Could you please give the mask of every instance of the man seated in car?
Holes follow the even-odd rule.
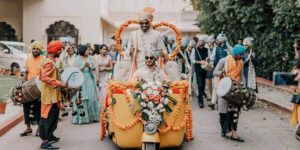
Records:
[[[156,81],[167,80],[167,77],[164,71],[159,69],[156,63],[159,57],[159,50],[151,46],[149,46],[145,52],[145,62],[146,66],[144,67],[139,68],[134,74],[133,77],[133,81],[137,81],[141,79],[143,79],[147,81],[147,82],[151,82],[154,80]]]

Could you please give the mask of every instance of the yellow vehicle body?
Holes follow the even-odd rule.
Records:
[[[108,134],[112,136],[112,139],[117,146],[121,148],[141,148],[142,142],[148,141],[152,141],[154,143],[160,143],[160,148],[171,147],[177,147],[181,145],[184,139],[186,131],[187,120],[192,118],[187,118],[187,108],[190,108],[188,100],[184,99],[187,97],[183,89],[178,89],[179,93],[174,93],[170,95],[177,100],[178,104],[174,106],[170,104],[170,107],[173,111],[165,116],[166,122],[173,123],[171,128],[164,133],[160,132],[156,132],[155,134],[151,135],[146,134],[143,130],[143,123],[141,120],[132,126],[131,125],[137,118],[130,109],[128,102],[133,103],[134,99],[130,94],[126,99],[126,94],[119,93],[117,94],[112,92],[112,96],[114,100],[110,99],[109,109],[107,109],[107,118],[106,122],[108,122],[109,126],[108,130]],[[158,128],[163,130],[166,129],[166,125]],[[135,108],[140,107],[137,102]],[[183,88],[188,89],[187,86]],[[110,91],[114,89],[109,88]],[[122,128],[120,126],[124,127]]]

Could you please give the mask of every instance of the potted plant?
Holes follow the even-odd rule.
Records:
[[[5,113],[6,105],[5,99],[1,98],[0,99],[0,114],[4,114]]]

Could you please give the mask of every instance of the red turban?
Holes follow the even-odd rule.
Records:
[[[62,42],[60,41],[52,41],[48,44],[47,49],[48,54],[54,54],[60,50],[62,46]]]

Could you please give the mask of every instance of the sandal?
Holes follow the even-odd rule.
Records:
[[[298,141],[300,141],[300,135],[298,135],[296,134],[295,136]]]
[[[19,135],[21,136],[24,137],[22,136],[27,136],[28,134],[32,133],[32,129],[31,131],[25,131]]]
[[[237,138],[233,138],[232,135],[230,139],[234,141],[241,142],[245,142],[244,139],[243,139],[239,137]]]

